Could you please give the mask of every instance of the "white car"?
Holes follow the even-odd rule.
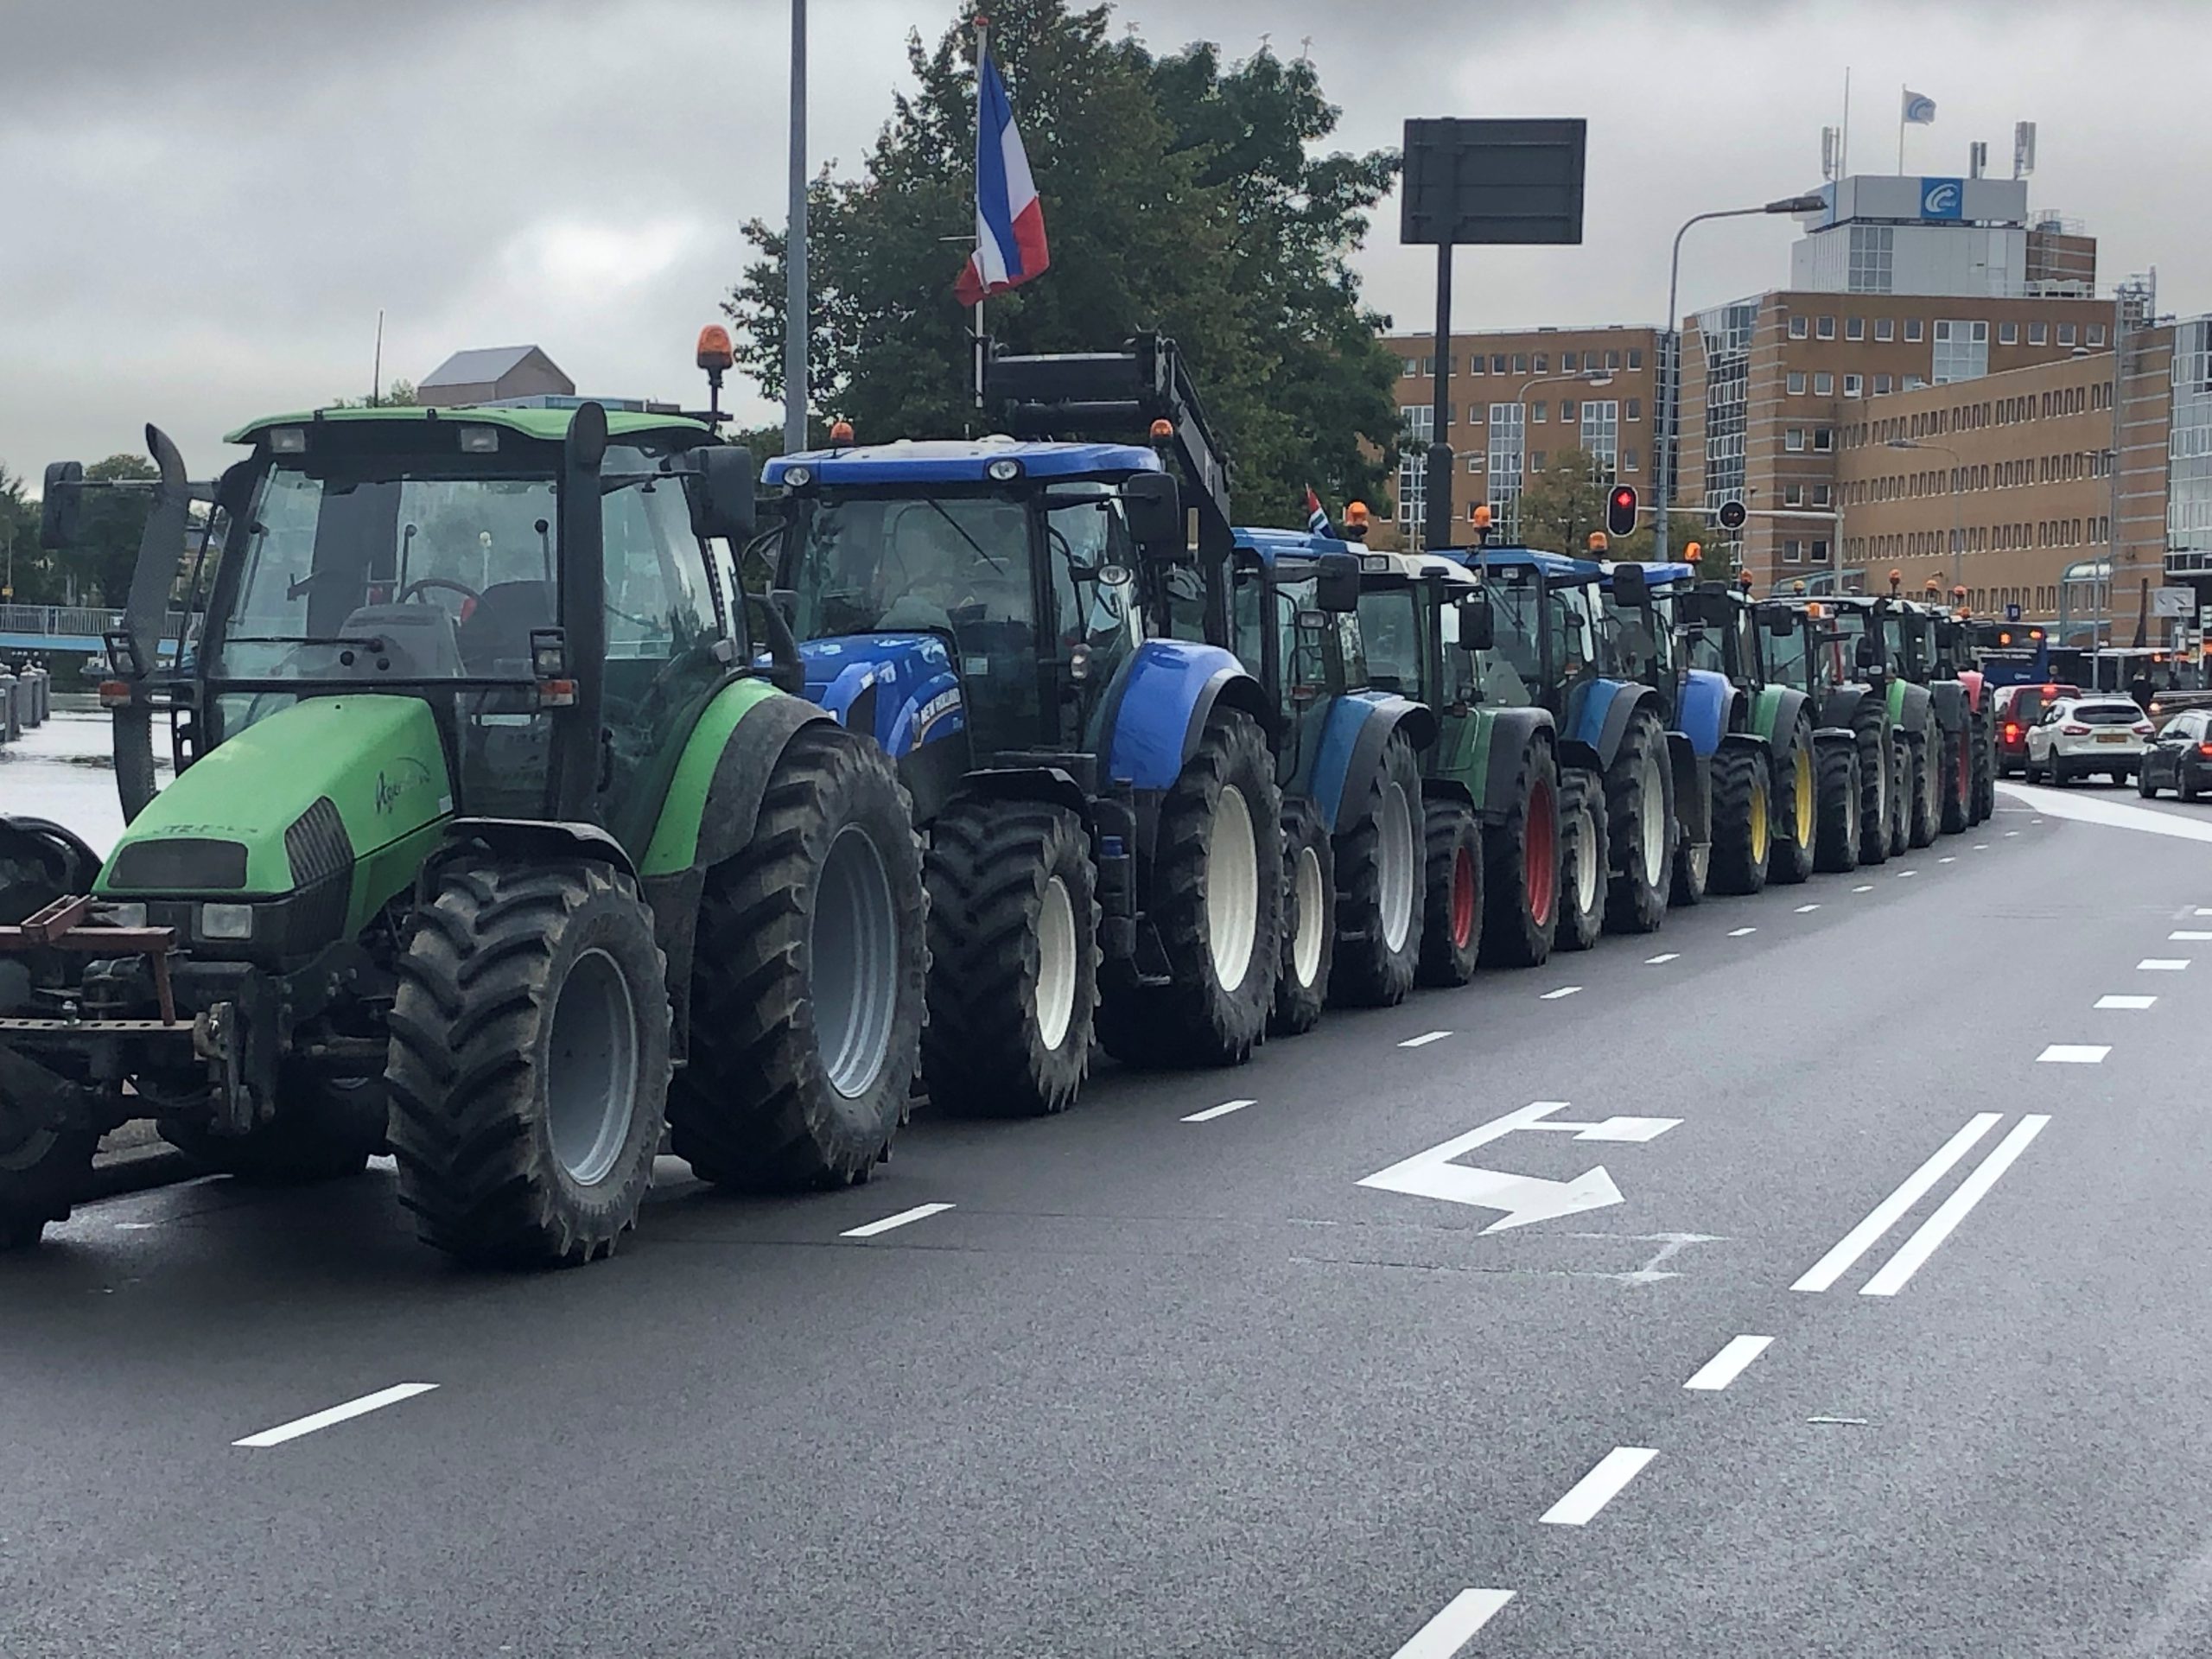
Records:
[[[2025,781],[2061,784],[2094,773],[2107,774],[2114,784],[2125,783],[2138,772],[2154,726],[2133,701],[2117,696],[2063,697],[2049,705],[2026,733]]]

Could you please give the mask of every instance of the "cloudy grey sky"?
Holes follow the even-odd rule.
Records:
[[[787,0],[0,0],[0,173],[10,208],[0,236],[0,461],[34,475],[46,459],[136,448],[149,417],[174,433],[197,471],[218,464],[220,432],[244,417],[366,391],[377,309],[386,309],[385,373],[419,378],[454,348],[537,341],[588,391],[696,397],[689,346],[741,261],[741,222],[782,213]],[[2039,121],[2042,161],[2031,200],[2088,220],[2109,275],[2158,266],[2162,309],[2212,309],[2212,225],[2197,205],[2212,118],[2201,87],[2212,37],[2212,0],[1560,0],[1535,7],[1460,0],[1126,0],[1119,16],[1159,48],[1211,37],[1232,55],[1310,43],[1352,147],[1393,143],[1408,114],[1586,115],[1591,121],[1587,239],[1579,249],[1465,251],[1458,267],[1459,327],[1656,320],[1664,305],[1666,240],[1684,216],[1805,189],[1818,181],[1820,125],[1840,119],[1844,67],[1853,67],[1854,170],[1894,169],[1899,84],[1938,99],[1938,124],[1911,133],[1909,170],[1962,174],[1969,140],[1987,139],[2002,168],[2016,118]],[[906,29],[935,35],[954,13],[945,0],[814,0],[813,159],[851,169],[903,79]],[[1784,280],[1789,225],[1755,221],[1697,231],[1684,258],[1686,307],[1751,292]],[[1363,264],[1373,300],[1409,327],[1429,310],[1430,255],[1396,248],[1392,204]]]

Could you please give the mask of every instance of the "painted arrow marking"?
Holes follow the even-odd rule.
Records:
[[[1567,1102],[1536,1102],[1443,1142],[1359,1180],[1363,1186],[1505,1211],[1483,1231],[1491,1233],[1624,1202],[1623,1194],[1602,1165],[1568,1180],[1560,1181],[1472,1166],[1454,1161],[1470,1151],[1519,1130],[1567,1133],[1581,1141],[1646,1142],[1677,1125],[1680,1119],[1614,1116],[1594,1122],[1552,1122],[1552,1115],[1568,1107]]]

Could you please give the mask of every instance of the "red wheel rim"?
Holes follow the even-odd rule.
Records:
[[[1453,863],[1452,899],[1452,936],[1454,948],[1465,950],[1474,936],[1476,908],[1476,876],[1472,856],[1465,846],[1457,849]]]
[[[1555,899],[1557,872],[1556,838],[1557,830],[1556,807],[1550,785],[1540,782],[1531,787],[1524,831],[1524,876],[1527,906],[1530,918],[1540,929],[1551,923]]]

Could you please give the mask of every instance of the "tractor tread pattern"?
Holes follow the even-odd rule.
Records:
[[[1393,785],[1405,795],[1412,834],[1420,838],[1422,803],[1419,759],[1409,740],[1401,733],[1390,736],[1357,806],[1336,833],[1337,937],[1331,984],[1332,1001],[1354,1006],[1384,1007],[1398,1004],[1413,988],[1423,947],[1424,912],[1418,839],[1414,851],[1414,888],[1405,938],[1395,950],[1387,942],[1383,921],[1382,863],[1382,809],[1387,792]]]
[[[1819,766],[1810,715],[1801,713],[1789,737],[1789,747],[1777,753],[1770,776],[1770,817],[1771,849],[1767,874],[1769,882],[1777,885],[1799,885],[1808,880],[1814,870],[1819,838]],[[1796,839],[1796,755],[1804,753],[1814,771],[1812,832],[1802,846]],[[1776,801],[1787,801],[1786,815],[1777,816],[1774,810]]]
[[[1480,960],[1486,965],[1521,967],[1542,965],[1553,949],[1560,917],[1559,829],[1560,795],[1559,769],[1550,745],[1533,741],[1524,747],[1503,822],[1484,830],[1484,912]],[[1540,922],[1529,905],[1528,828],[1531,800],[1540,791],[1549,795],[1553,821],[1552,914]]]
[[[1426,988],[1462,987],[1472,979],[1478,966],[1482,931],[1484,865],[1481,827],[1471,807],[1459,799],[1433,799],[1425,803],[1421,941],[1416,982]],[[1453,941],[1453,888],[1456,863],[1463,850],[1470,859],[1475,891],[1468,936],[1463,943]]]
[[[1605,927],[1614,933],[1648,934],[1658,931],[1665,918],[1673,873],[1677,827],[1670,820],[1666,826],[1666,843],[1657,880],[1649,880],[1643,867],[1641,818],[1644,807],[1645,757],[1654,760],[1662,791],[1661,812],[1666,813],[1665,785],[1669,766],[1665,737],[1656,718],[1641,710],[1631,718],[1605,779],[1604,808],[1607,816],[1611,865],[1605,910]]]
[[[1847,874],[1859,868],[1863,840],[1863,796],[1859,746],[1836,743],[1815,748],[1815,869],[1826,874]]]
[[[1708,885],[1715,893],[1736,895],[1755,893],[1765,886],[1770,854],[1762,856],[1753,844],[1753,824],[1763,815],[1771,834],[1770,775],[1766,755],[1747,747],[1723,747],[1714,756],[1712,772],[1713,849]]]
[[[1303,1034],[1317,1027],[1325,1008],[1333,953],[1335,930],[1335,861],[1333,841],[1324,826],[1318,806],[1307,798],[1286,798],[1281,812],[1284,868],[1284,895],[1281,938],[1281,965],[1268,1027],[1270,1035],[1288,1037]],[[1296,896],[1296,871],[1302,853],[1310,848],[1314,852],[1319,872],[1321,894],[1319,917],[1306,918],[1299,910]],[[1300,932],[1309,922],[1319,928],[1319,939],[1313,982],[1302,985],[1297,979],[1294,957]]]
[[[1560,770],[1560,868],[1555,948],[1565,952],[1592,950],[1603,931],[1608,864],[1608,834],[1603,780],[1595,772],[1577,766]],[[1586,894],[1580,892],[1576,874],[1580,861],[1580,843],[1586,836],[1593,842],[1594,892]]]

